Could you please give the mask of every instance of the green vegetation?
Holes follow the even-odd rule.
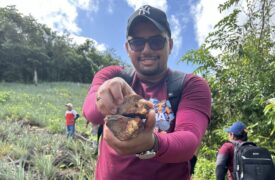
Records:
[[[68,178],[81,179],[85,178],[92,179],[94,174],[93,170],[95,163],[95,158],[93,154],[94,150],[90,141],[84,142],[78,139],[74,140],[67,140],[66,134],[64,114],[66,109],[65,103],[72,102],[76,110],[81,114],[81,110],[83,101],[88,89],[88,84],[72,83],[42,83],[37,86],[14,83],[1,83],[0,96],[0,102],[1,106],[0,119],[0,179],[28,179],[37,179]],[[76,127],[77,133],[84,135],[90,139],[95,138],[91,135],[90,128],[85,127],[86,121],[82,116],[77,120]]]
[[[23,16],[13,7],[0,8],[0,82],[0,134],[0,179],[58,179],[93,179],[94,173],[95,158],[93,154],[94,150],[89,142],[78,140],[67,140],[65,136],[64,104],[69,102],[73,103],[76,110],[81,114],[81,107],[88,88],[88,84],[62,82],[62,81],[81,82],[88,82],[100,68],[113,64],[122,64],[112,52],[98,53],[92,42],[88,40],[82,45],[73,44],[67,35],[61,36],[35,21],[31,16]],[[181,61],[198,64],[199,68],[195,71],[207,79],[211,88],[213,97],[211,122],[207,133],[203,141],[199,154],[194,179],[202,180],[207,179],[215,179],[215,168],[216,152],[223,141],[228,137],[222,130],[236,120],[241,120],[248,125],[249,139],[268,149],[275,155],[275,90],[275,57],[274,44],[275,30],[274,25],[271,21],[274,13],[274,0],[246,0],[247,8],[242,7],[239,0],[229,0],[219,6],[220,11],[232,9],[232,13],[219,21],[214,31],[210,33],[205,42],[199,49],[190,51],[182,57]],[[81,116],[77,121],[77,132],[87,135],[88,139],[94,138],[90,133],[90,129],[85,128],[85,119]],[[35,72],[43,83],[39,83],[37,86],[29,84],[19,84],[24,82],[31,83]],[[237,20],[246,8],[247,18],[240,24]],[[219,52],[216,56],[211,55],[212,51]],[[44,83],[52,81],[60,81],[55,83]],[[18,83],[4,83],[9,81]]]
[[[44,83],[37,85],[39,86],[21,84],[9,83],[1,83],[0,96],[1,109],[0,113],[0,117],[5,120],[9,121],[22,120],[28,120],[32,124],[42,127],[46,126],[48,130],[54,133],[58,132],[62,132],[65,130],[64,123],[65,103],[72,102],[76,110],[81,114],[81,108],[86,94],[89,86],[87,84],[73,83],[63,83]],[[82,125],[84,121],[83,117],[80,117],[79,122]]]
[[[0,81],[13,82],[18,82],[31,83],[35,78],[36,73],[39,81],[63,81],[84,82],[89,83],[94,74],[101,68],[113,64],[118,64],[121,62],[112,49],[102,52],[97,51],[94,42],[87,39],[84,43],[79,45],[75,44],[69,36],[70,34],[60,35],[44,25],[39,23],[31,16],[24,16],[16,10],[14,6],[8,6],[4,8],[0,8],[0,74]]]
[[[242,18],[243,23],[239,21],[245,10],[241,5],[239,0],[229,0],[219,6],[220,12],[233,9],[231,14],[220,20],[216,25],[214,31],[210,33],[199,49],[190,51],[182,57],[181,61],[200,65],[196,72],[201,74],[208,81],[211,88],[213,101],[212,106],[212,114],[211,121],[208,133],[203,144],[203,148],[207,151],[202,151],[199,156],[204,165],[198,167],[196,176],[200,179],[210,179],[205,177],[205,173],[211,173],[214,168],[214,164],[210,164],[215,160],[215,153],[207,153],[216,150],[225,138],[223,131],[224,127],[237,120],[241,120],[248,125],[249,134],[249,140],[253,141],[259,145],[268,148],[275,156],[275,103],[274,99],[275,95],[275,54],[274,47],[275,27],[272,21],[272,15],[274,19],[274,7],[275,5],[273,0],[260,0],[244,1],[247,3],[246,12],[247,18]],[[215,51],[217,55],[213,56],[210,52]],[[206,171],[206,165],[208,170]]]

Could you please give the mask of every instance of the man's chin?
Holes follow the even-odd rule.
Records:
[[[141,74],[147,76],[154,76],[160,73],[158,69],[157,68],[151,69],[153,68],[142,68],[140,71]]]

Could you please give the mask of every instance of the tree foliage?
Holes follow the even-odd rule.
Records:
[[[220,132],[223,131],[223,127],[228,125],[237,120],[243,120],[249,127],[250,139],[261,145],[266,147],[273,151],[275,146],[275,132],[275,123],[274,112],[268,100],[274,98],[275,94],[275,57],[274,40],[275,36],[274,23],[274,0],[248,0],[244,1],[234,0],[229,0],[219,6],[221,12],[226,10],[233,9],[231,13],[219,21],[216,25],[214,31],[209,34],[205,41],[198,50],[193,50],[189,52],[182,57],[181,61],[196,63],[199,67],[196,72],[202,74],[208,81],[212,90],[213,104],[212,118],[210,125],[210,133],[206,142],[209,145],[217,144],[221,143],[221,139]],[[241,2],[246,2],[246,9],[241,4]],[[247,18],[239,18],[245,16]],[[212,55],[214,51],[216,55]]]
[[[74,44],[68,35],[59,35],[44,25],[39,23],[31,16],[24,16],[16,10],[14,6],[8,6],[4,8],[0,8],[0,81],[15,82],[32,82],[35,70],[36,70],[40,81],[64,81],[89,82],[97,70],[111,64],[119,64],[120,62],[119,58],[115,57],[114,53],[110,51],[100,52],[96,50],[94,42],[90,40],[86,40],[86,42],[80,45]]]

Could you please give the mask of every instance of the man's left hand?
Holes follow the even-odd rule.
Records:
[[[155,113],[152,109],[148,114],[147,119],[145,123],[145,127],[143,131],[142,132],[138,134],[138,136],[132,139],[125,141],[121,141],[115,137],[108,127],[104,125],[104,130],[103,137],[110,146],[120,155],[127,155],[134,154],[149,150],[154,146],[154,143],[155,139],[153,131],[155,126]]]

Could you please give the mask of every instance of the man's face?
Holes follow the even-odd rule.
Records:
[[[172,40],[168,37],[167,33],[161,33],[151,22],[145,21],[147,22],[140,22],[136,24],[132,27],[133,30],[131,36],[127,37],[126,48],[129,56],[137,72],[145,76],[155,76],[160,75],[167,70],[167,65],[168,57],[172,48],[173,44]],[[133,50],[129,44],[129,40],[136,39],[143,39],[147,40],[143,49],[142,46],[137,50]],[[154,43],[160,41],[160,45],[162,44],[160,40],[162,37],[163,41],[162,42],[165,42],[163,48],[159,49],[156,45],[157,48],[154,48]],[[149,44],[149,43],[151,43],[151,48]],[[152,48],[153,45],[153,50]]]
[[[229,140],[233,140],[234,138],[234,137],[233,133],[228,133],[228,138]]]

